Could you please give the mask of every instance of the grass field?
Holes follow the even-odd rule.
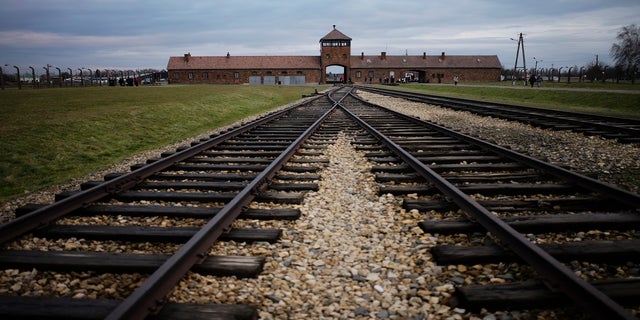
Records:
[[[0,202],[6,201],[28,192],[69,181],[113,164],[142,151],[155,149],[232,123],[250,115],[261,113],[295,100],[313,91],[313,86],[283,86],[274,91],[272,86],[231,86],[192,85],[187,86],[131,87],[106,87],[9,90],[0,91],[0,178]],[[517,89],[493,84],[479,84],[471,86],[431,85],[404,85],[397,88],[437,94],[530,105],[625,117],[640,118],[640,94],[563,90],[562,85],[555,90]],[[605,84],[597,89],[623,88],[628,91],[640,86],[625,87]]]
[[[403,90],[439,95],[504,103],[508,103],[576,112],[640,119],[640,85],[604,83],[543,83],[543,88],[532,88],[522,86],[521,81],[518,86],[512,87],[511,82],[488,83],[453,86],[449,85],[429,85],[411,84],[398,86]]]
[[[265,86],[204,86],[118,87],[105,87],[10,90],[0,91],[0,111],[1,115],[0,137],[0,201],[7,201],[26,192],[65,182],[121,161],[131,155],[179,141],[217,128],[254,114],[258,114],[299,99],[301,95],[311,93],[314,88],[301,86],[282,86],[277,88]]]

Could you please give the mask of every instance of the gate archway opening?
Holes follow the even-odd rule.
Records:
[[[340,65],[330,65],[325,68],[325,75],[326,83],[333,83],[331,84],[340,83],[346,83],[347,80],[346,69],[344,66]]]
[[[403,72],[401,81],[405,83],[417,82],[421,83],[428,82],[426,78],[426,73],[425,71],[417,70],[411,70]]]

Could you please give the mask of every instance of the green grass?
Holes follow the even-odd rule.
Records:
[[[543,83],[543,88],[553,88],[553,90],[543,90],[536,88],[526,88],[521,85],[513,88],[510,83],[473,84],[456,86],[446,85],[402,85],[398,88],[419,92],[445,96],[473,99],[502,103],[519,104],[536,107],[619,117],[640,119],[640,85],[624,85],[593,83],[595,84],[585,83]],[[637,92],[632,94],[624,91],[631,90]]]
[[[0,111],[1,115],[0,138],[0,201],[7,201],[27,192],[66,182],[120,161],[136,153],[153,149],[191,137],[234,122],[250,115],[262,113],[295,100],[313,91],[310,87],[296,86],[268,87],[264,86],[201,86],[121,87],[108,87],[8,90],[0,91]]]
[[[58,88],[33,90],[26,88],[22,90],[8,89],[0,92],[0,201],[7,201],[27,192],[66,182],[121,161],[129,156],[182,140],[234,122],[247,116],[260,113],[295,100],[313,91],[311,87],[282,86],[275,90],[270,86],[230,86],[193,85],[189,86]],[[528,88],[513,89],[510,85],[489,83],[465,86],[435,85],[403,85],[398,88],[435,94],[568,110],[633,118],[640,118],[640,94],[589,91],[584,88],[638,90],[639,85],[588,84],[542,84],[546,87],[554,86],[555,90],[540,90]],[[583,88],[582,91],[562,90],[565,88]]]

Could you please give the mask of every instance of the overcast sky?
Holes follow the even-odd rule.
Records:
[[[13,65],[23,68],[34,66],[40,73],[47,64],[62,68],[126,68],[135,69],[150,68],[165,69],[170,56],[180,56],[188,52],[194,55],[277,55],[319,55],[319,39],[332,30],[332,25],[352,39],[352,54],[378,54],[384,50],[390,55],[413,55],[446,53],[453,55],[480,54],[498,56],[504,67],[513,68],[516,52],[518,34],[523,32],[527,66],[534,66],[534,57],[539,60],[538,67],[585,65],[599,57],[600,62],[612,64],[609,51],[620,28],[632,24],[640,24],[640,0],[540,0],[532,1],[494,0],[450,0],[430,1],[408,0],[210,0],[139,0],[135,1],[113,0],[0,0],[0,64],[6,72],[14,72]]]

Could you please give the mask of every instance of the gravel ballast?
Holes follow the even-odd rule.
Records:
[[[388,97],[367,92],[358,92],[358,95],[372,103],[403,113],[416,116],[423,120],[430,121],[479,138],[492,142],[569,169],[629,190],[636,193],[640,190],[640,145],[623,144],[596,136],[586,136],[582,134],[569,131],[554,131],[534,127],[530,125],[496,118],[479,116],[468,112],[462,112],[423,103],[419,103],[397,98]]]
[[[181,281],[169,297],[170,301],[204,303],[244,303],[256,306],[262,319],[520,319],[570,319],[577,315],[558,311],[482,312],[474,313],[447,305],[457,283],[501,283],[518,273],[526,274],[528,270],[516,270],[518,266],[437,266],[429,254],[429,249],[437,243],[464,243],[470,241],[465,235],[442,237],[426,234],[416,225],[426,216],[416,210],[408,211],[401,207],[402,199],[391,195],[377,195],[378,187],[370,170],[373,165],[354,147],[355,139],[349,132],[342,132],[333,145],[328,146],[323,158],[329,159],[329,164],[320,172],[319,191],[307,193],[302,205],[291,206],[301,210],[301,218],[294,221],[263,221],[245,220],[236,222],[235,227],[265,227],[282,229],[284,235],[278,243],[217,243],[209,253],[219,255],[260,255],[268,257],[264,272],[255,279],[237,279],[233,277],[211,277],[191,273]],[[591,175],[632,190],[638,190],[638,186],[621,177],[629,170],[640,173],[640,148],[573,133],[544,130],[516,123],[443,109],[438,107],[365,93],[359,93],[369,101],[448,126],[469,134],[497,142],[512,148]],[[74,288],[66,276],[44,273],[36,277],[33,273],[4,270],[1,274],[0,292],[24,292],[29,282],[51,277],[52,288],[42,290],[39,295],[61,295],[81,297],[95,297],[100,295]],[[92,179],[100,179],[105,172],[126,171],[130,165],[160,154],[158,150],[134,157],[124,164],[93,175]],[[31,195],[25,199],[4,205],[3,212],[8,212],[21,203],[32,202],[37,196]],[[48,191],[38,202],[50,202],[54,193],[70,188],[71,184]],[[117,280],[134,285],[140,277]],[[175,144],[161,151],[174,151]],[[124,293],[113,293],[110,297],[121,297]]]

